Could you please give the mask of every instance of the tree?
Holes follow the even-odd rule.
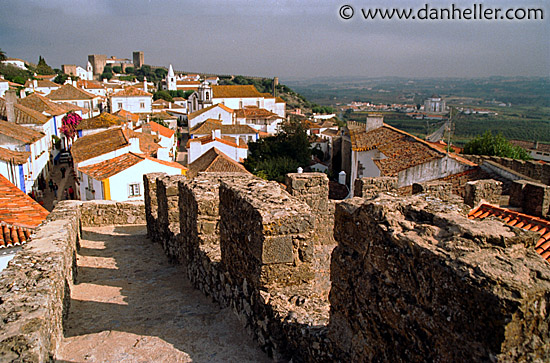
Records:
[[[69,75],[61,73],[60,73],[55,77],[54,82],[61,85],[65,83],[65,82],[69,77]]]
[[[464,146],[463,153],[465,154],[480,155],[497,156],[525,160],[530,160],[531,158],[530,154],[524,149],[518,146],[513,145],[500,133],[493,136],[490,131],[486,131],[483,135],[480,135],[471,140]]]
[[[153,100],[163,99],[169,102],[173,102],[173,98],[169,92],[165,90],[160,90],[162,91],[158,91],[153,94]]]
[[[169,128],[169,126],[167,122],[161,118],[159,117],[153,117],[151,120],[151,121],[156,123],[167,128]]]
[[[122,73],[122,69],[121,66],[116,66],[112,67],[112,70],[113,72],[118,74]]]
[[[291,122],[283,125],[280,133],[274,136],[263,138],[257,141],[248,144],[249,150],[249,155],[243,164],[247,169],[254,174],[269,180],[275,180],[279,182],[283,182],[286,174],[290,172],[295,172],[299,166],[308,166],[311,160],[311,149],[307,134],[303,126],[298,122]]]
[[[7,58],[7,57],[4,51],[0,48],[0,62],[6,60]]]
[[[134,74],[135,70],[135,68],[133,67],[128,67],[125,69],[125,73],[128,74]]]
[[[46,62],[44,58],[41,56],[39,56],[39,60],[37,65],[35,69],[36,73],[40,75],[55,75],[56,73]]]
[[[60,129],[60,130],[67,138],[72,140],[76,134],[76,127],[78,126],[82,119],[79,115],[72,111],[68,113],[62,118],[62,125]]]

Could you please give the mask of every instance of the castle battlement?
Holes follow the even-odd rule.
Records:
[[[298,361],[489,361],[549,360],[550,352],[549,316],[550,296],[550,265],[534,251],[536,234],[504,225],[497,220],[471,221],[465,215],[463,206],[444,201],[425,188],[423,196],[401,197],[391,193],[372,194],[372,185],[359,187],[369,191],[369,197],[335,202],[328,199],[328,180],[323,173],[288,174],[286,191],[276,183],[241,174],[205,173],[189,181],[182,176],[144,175],[145,204],[94,202],[61,202],[37,231],[32,242],[19,253],[2,273],[0,358],[46,361],[55,355],[75,273],[75,256],[82,226],[91,226],[147,223],[148,238],[161,244],[168,257],[183,266],[191,283],[225,308],[229,305],[263,349],[277,359],[292,359]]]

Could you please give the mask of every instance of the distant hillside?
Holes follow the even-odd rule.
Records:
[[[277,85],[275,95],[282,98],[287,103],[287,111],[299,108],[306,114],[311,114],[315,109],[315,112],[323,112],[323,110],[318,110],[318,108],[324,109],[316,104],[309,101],[303,96],[284,84]],[[257,88],[259,92],[273,94],[273,79],[269,78],[247,77],[239,75],[237,76],[220,76],[220,85],[253,85]],[[333,111],[329,108],[325,108],[325,111]]]

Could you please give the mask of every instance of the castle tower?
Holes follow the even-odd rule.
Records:
[[[173,69],[172,65],[170,64],[167,76],[166,77],[166,86],[168,90],[173,90],[173,91],[177,90],[176,79]]]
[[[91,64],[93,68],[93,74],[95,75],[99,75],[103,73],[105,65],[106,65],[107,55],[102,55],[94,54],[88,56],[88,60]]]
[[[139,68],[141,68],[144,64],[144,53],[141,51],[134,51],[133,54],[133,64],[136,69]]]
[[[275,97],[277,96],[276,91],[276,89],[279,83],[279,81],[278,77],[274,77],[273,80],[273,96]]]

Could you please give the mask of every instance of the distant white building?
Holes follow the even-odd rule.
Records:
[[[9,64],[21,69],[26,70],[26,62],[23,60],[15,58],[7,58],[6,60],[2,61],[2,63],[7,64]]]
[[[222,104],[216,104],[199,110],[189,114],[188,117],[188,122],[189,130],[209,119],[220,120],[223,125],[230,125],[234,123],[233,119],[234,115],[234,110]]]
[[[425,100],[424,105],[424,112],[445,113],[446,111],[446,104],[445,100],[438,96],[434,95],[433,96]]]
[[[202,137],[190,139],[187,144],[188,160],[188,164],[190,164],[212,148],[216,148],[230,158],[237,162],[243,161],[248,156],[248,147],[245,141],[241,139],[236,139],[232,137],[221,135],[221,129],[212,131],[213,134]]]
[[[123,90],[116,93],[110,96],[110,107],[111,113],[114,113],[122,109],[123,109],[132,113],[152,113],[152,94],[135,87],[128,87]]]

